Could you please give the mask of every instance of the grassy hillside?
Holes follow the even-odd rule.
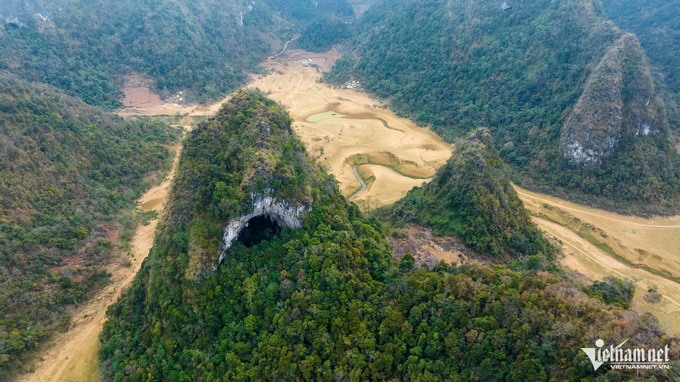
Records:
[[[439,170],[431,182],[421,187],[417,187],[410,191],[405,198],[389,208],[391,221],[402,222],[412,221],[431,227],[436,234],[461,237],[466,245],[480,252],[498,256],[512,257],[537,255],[550,257],[554,254],[554,250],[531,221],[523,204],[512,187],[504,165],[493,146],[493,139],[487,129],[479,129],[456,142],[456,148],[451,159]]]
[[[597,164],[574,164],[571,155],[560,148],[560,134],[605,54],[616,47],[625,34],[606,18],[599,1],[584,0],[517,2],[504,11],[497,3],[483,2],[425,0],[378,1],[359,21],[353,52],[339,61],[327,80],[339,84],[356,78],[365,89],[390,100],[395,110],[434,127],[446,139],[452,140],[480,126],[489,126],[502,157],[534,187],[554,193],[566,190],[573,198],[584,193],[592,204],[599,204],[599,198],[626,202],[617,205],[662,209],[672,205],[678,195],[678,158],[674,150],[668,150],[669,135],[665,113],[657,111],[654,137],[630,135],[644,121],[633,118],[621,120],[622,136],[613,136],[612,157]],[[630,80],[614,102],[627,102],[625,98],[643,91],[655,107],[661,107],[654,87],[647,81]],[[635,151],[639,148],[656,164],[633,169],[620,158],[628,156],[642,158]],[[610,107],[605,103],[589,104],[592,114],[605,115]],[[645,58],[640,58],[630,73],[649,73]],[[638,176],[643,171],[645,182],[631,186],[628,182]],[[621,84],[605,82],[604,87],[615,87]],[[639,107],[638,103],[627,103],[628,107]],[[608,208],[617,208],[616,203],[609,203]]]
[[[67,308],[81,302],[108,279],[101,266],[110,261],[113,247],[108,230],[113,230],[120,211],[132,206],[134,201],[149,184],[148,176],[168,164],[169,152],[159,144],[172,142],[177,136],[164,125],[151,122],[130,122],[103,113],[49,87],[25,82],[2,72],[0,76],[0,206],[0,379],[30,367],[26,357],[57,329],[66,329],[70,323]]]
[[[180,162],[165,222],[161,225],[151,254],[126,295],[109,310],[100,353],[105,380],[171,380],[175,381],[260,380],[280,381],[441,380],[489,381],[518,380],[611,380],[635,378],[634,374],[607,372],[604,367],[596,373],[580,348],[602,337],[619,344],[624,336],[635,344],[660,344],[672,340],[662,335],[652,317],[641,317],[616,305],[604,305],[598,292],[548,273],[517,273],[502,267],[440,265],[433,270],[411,270],[413,263],[392,264],[387,243],[376,220],[363,217],[356,206],[347,204],[334,183],[309,157],[293,133],[290,120],[280,106],[256,93],[240,92],[216,116],[198,127],[188,140]],[[301,227],[276,229],[254,216],[227,248],[225,240],[234,221],[254,211],[260,194],[271,195],[282,204],[263,217],[273,225],[287,207],[303,206]],[[192,272],[196,258],[200,263],[216,265],[198,277]],[[678,377],[672,372],[659,372],[655,377]],[[240,160],[237,153],[246,155],[247,160]],[[637,376],[651,377],[651,371]]]
[[[146,74],[155,80],[157,89],[164,97],[183,89],[189,100],[202,102],[215,99],[236,88],[246,80],[246,72],[252,69],[284,41],[316,16],[351,13],[351,7],[343,0],[320,1],[317,5],[310,1],[295,1],[295,7],[286,7],[283,2],[272,0],[251,2],[240,0],[215,1],[155,0],[135,1],[76,0],[33,4],[29,2],[22,6],[0,6],[0,14],[18,16],[22,26],[6,26],[0,33],[0,43],[3,47],[0,67],[28,78],[51,84],[80,97],[88,103],[111,108],[119,106],[121,76],[134,72]],[[36,11],[48,16],[46,21],[35,15]]]

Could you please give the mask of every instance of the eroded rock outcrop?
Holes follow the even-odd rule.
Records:
[[[279,226],[291,229],[297,229],[303,226],[303,214],[312,208],[304,204],[296,205],[285,200],[279,200],[271,195],[271,189],[266,196],[251,194],[252,202],[252,212],[246,214],[234,219],[229,222],[224,231],[224,240],[223,249],[218,261],[218,264],[222,262],[228,251],[243,229],[247,226],[249,221],[255,217],[260,216],[264,216],[277,222]]]

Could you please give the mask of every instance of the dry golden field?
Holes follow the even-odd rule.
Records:
[[[408,190],[427,181],[450,156],[453,148],[428,129],[420,127],[380,106],[380,102],[357,90],[333,88],[318,81],[320,74],[315,67],[314,58],[293,60],[286,56],[282,60],[288,60],[286,64],[270,61],[266,64],[273,73],[255,80],[249,87],[261,90],[271,98],[285,105],[294,119],[294,128],[313,157],[338,179],[342,192],[349,196],[362,188],[353,168],[355,165],[367,185],[367,189],[357,194],[354,201],[364,208],[373,208],[394,202],[404,196]]]

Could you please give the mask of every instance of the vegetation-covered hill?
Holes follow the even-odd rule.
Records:
[[[19,5],[10,3],[0,7],[0,14],[18,17],[19,24],[6,24],[0,34],[0,44],[3,48],[0,67],[28,78],[51,84],[80,97],[88,103],[117,108],[123,75],[135,72],[147,75],[156,81],[157,90],[166,96],[179,90],[185,90],[190,100],[204,101],[218,98],[245,82],[247,70],[251,70],[286,39],[312,19],[328,14],[351,15],[352,10],[345,0],[305,1],[282,2],[275,0],[256,1],[234,0],[221,1],[153,0],[137,1],[78,0],[49,2],[35,1]]]
[[[655,202],[662,201],[678,192],[677,166],[675,152],[662,102],[655,96],[653,82],[645,55],[636,38],[630,34],[625,34],[609,49],[590,75],[583,92],[563,126],[560,139],[560,151],[570,161],[565,173],[575,178],[582,173],[582,190],[597,195],[623,195],[638,201]]]
[[[110,260],[112,244],[102,226],[105,221],[111,229],[111,223],[124,208],[130,208],[143,189],[149,185],[148,176],[168,164],[169,152],[159,144],[172,142],[177,136],[164,125],[152,122],[130,122],[101,112],[49,87],[25,82],[2,72],[0,81],[0,379],[30,366],[24,356],[37,348],[54,330],[68,328],[69,320],[64,307],[82,302],[92,290],[106,281],[107,276],[100,266]]]
[[[378,1],[363,16],[358,25],[354,52],[341,59],[326,80],[340,84],[351,78],[358,79],[364,88],[391,101],[393,108],[423,123],[429,123],[449,141],[480,126],[489,126],[502,157],[534,186],[555,193],[558,188],[569,190],[572,197],[581,192],[591,196],[620,201],[618,208],[646,203],[662,207],[678,198],[678,157],[671,145],[666,115],[650,81],[649,68],[635,38],[627,35],[606,19],[599,1],[585,0],[506,2],[509,8],[501,7],[501,3],[433,0]],[[564,127],[573,126],[582,108],[584,96],[596,102],[587,103],[588,114],[602,118],[615,108],[623,107],[628,115],[621,118],[617,129],[602,138],[610,144],[610,154],[597,156],[597,161],[576,163],[572,152],[560,140]],[[605,75],[601,63],[619,49],[624,49],[617,74]],[[593,125],[578,124],[579,134],[590,137]],[[596,151],[582,139],[571,142],[574,147]],[[650,134],[638,134],[642,125],[651,125]],[[635,158],[633,165],[625,158]]]
[[[512,187],[504,165],[493,146],[493,139],[487,129],[479,129],[468,134],[466,138],[458,140],[452,157],[443,167],[439,169],[431,182],[411,190],[406,197],[389,208],[393,221],[402,222],[412,221],[428,226],[437,234],[461,237],[466,245],[482,253],[486,253],[496,256],[529,256],[538,255],[552,257],[554,250],[531,220],[521,201]]]
[[[440,265],[433,270],[409,270],[407,264],[398,268],[391,263],[388,245],[376,220],[364,218],[355,206],[347,204],[335,184],[311,159],[291,130],[291,121],[281,107],[257,93],[240,92],[216,116],[198,127],[188,140],[180,162],[165,222],[160,225],[152,252],[122,300],[110,308],[101,341],[100,358],[106,380],[238,381],[255,380],[281,381],[440,380],[490,381],[518,380],[615,380],[634,376],[594,369],[581,349],[601,337],[617,343],[628,337],[631,343],[663,344],[671,340],[662,335],[651,316],[640,317],[617,306],[604,305],[598,293],[549,273],[518,273],[502,267]],[[657,376],[676,377],[674,370]],[[272,198],[263,203],[263,194]]]
[[[673,104],[671,108],[673,125],[680,130],[680,117],[677,107],[680,102],[680,74],[677,69],[680,65],[680,20],[678,16],[680,12],[680,3],[672,0],[652,0],[646,1],[624,0],[601,0],[608,17],[615,21],[618,26],[625,30],[636,34],[650,59],[650,63],[656,68],[655,72],[661,84],[667,86],[671,94],[670,98]]]
[[[322,52],[330,50],[334,45],[351,37],[351,32],[350,27],[345,20],[336,18],[325,17],[311,23],[306,27],[298,41],[300,47],[308,51],[317,52]]]

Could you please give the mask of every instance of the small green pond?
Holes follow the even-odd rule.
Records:
[[[309,122],[317,122],[325,120],[344,117],[344,115],[339,114],[335,112],[330,111],[328,112],[320,113],[309,116],[306,120]]]

